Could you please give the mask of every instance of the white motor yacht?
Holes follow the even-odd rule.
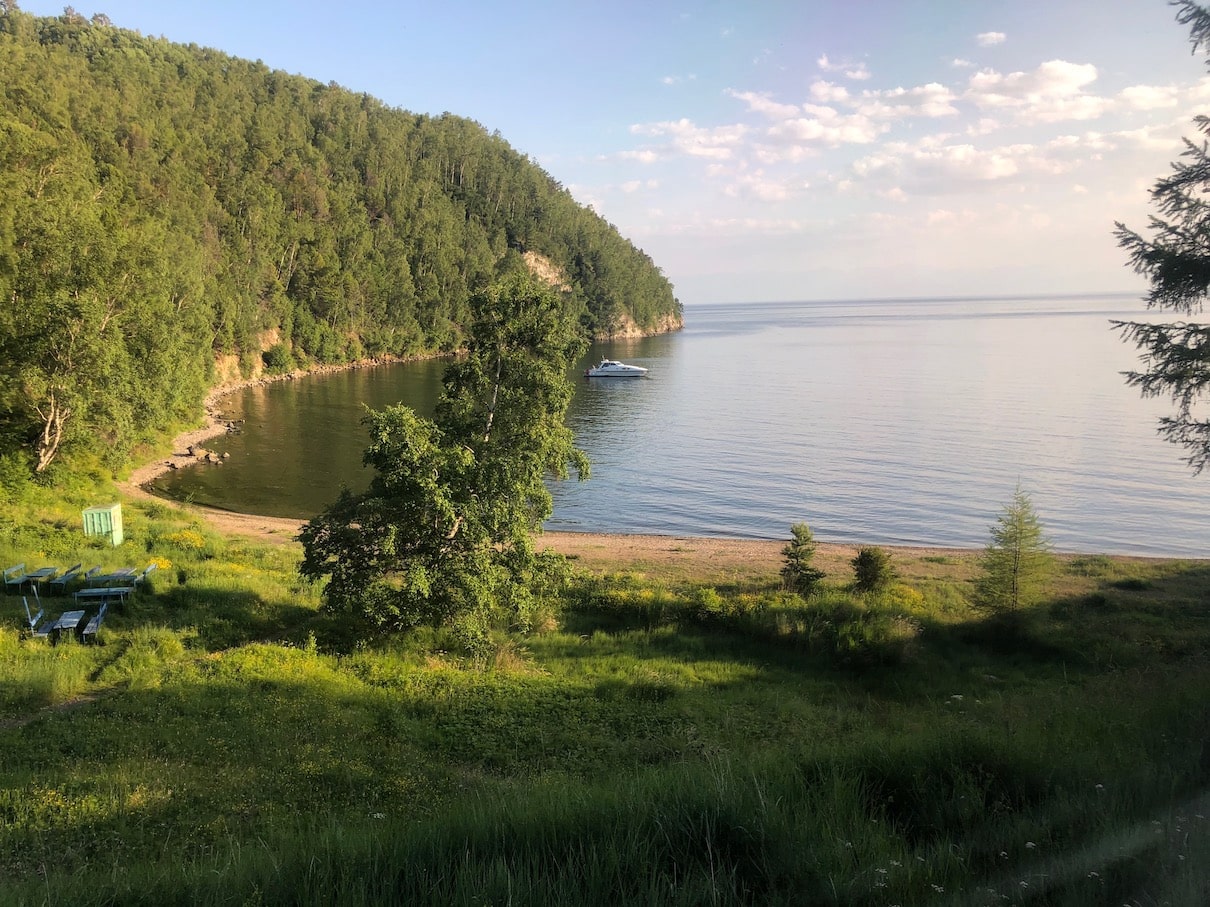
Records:
[[[649,371],[643,367],[627,364],[614,360],[602,359],[598,365],[588,368],[585,373],[585,377],[642,377]]]

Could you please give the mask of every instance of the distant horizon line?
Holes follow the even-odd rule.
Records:
[[[1146,295],[1144,291],[1121,290],[1117,291],[1101,291],[1082,293],[1033,293],[987,294],[979,295],[967,294],[901,296],[880,297],[876,296],[851,297],[763,299],[733,300],[708,302],[682,303],[685,308],[736,305],[766,305],[844,303],[862,302],[879,303],[893,302],[1000,301],[1043,299],[1077,299],[1118,298],[1128,296],[1137,296],[1141,302]]]

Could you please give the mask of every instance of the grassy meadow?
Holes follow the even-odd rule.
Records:
[[[571,569],[546,622],[528,637],[500,636],[489,657],[466,658],[437,630],[363,644],[319,609],[319,589],[298,579],[299,548],[218,536],[187,512],[157,502],[125,501],[126,542],[116,550],[81,535],[80,509],[115,498],[102,482],[55,491],[19,484],[0,518],[0,562],[158,567],[147,588],[107,618],[95,645],[24,638],[19,596],[0,601],[0,904],[225,904],[1193,904],[1207,901],[1210,848],[1210,663],[1210,562],[1063,556],[1044,604],[1010,617],[987,616],[968,605],[976,556],[893,552],[899,584],[873,599],[852,593],[847,563],[825,563],[824,592],[806,601],[783,591],[776,573],[717,578]],[[70,601],[44,601],[53,617]]]

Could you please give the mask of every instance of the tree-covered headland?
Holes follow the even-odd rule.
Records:
[[[676,328],[682,313],[670,284],[649,258],[503,138],[462,117],[421,115],[390,107],[374,98],[193,45],[184,46],[115,27],[104,15],[37,18],[0,1],[0,340],[0,465],[41,471],[81,451],[97,456],[110,469],[122,467],[135,447],[197,417],[206,391],[216,384],[258,372],[459,350],[468,340],[474,296],[505,275],[541,264],[555,278],[581,331],[596,336]]]

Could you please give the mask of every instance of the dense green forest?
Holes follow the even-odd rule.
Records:
[[[463,117],[410,114],[370,97],[193,45],[185,46],[115,27],[104,15],[38,18],[0,0],[0,296],[0,470],[44,470],[67,453],[97,453],[106,468],[120,468],[137,446],[198,415],[206,390],[217,382],[259,371],[457,350],[463,343],[474,292],[538,255],[558,273],[569,315],[594,335],[678,327],[681,311],[670,284],[649,258],[498,135]]]

